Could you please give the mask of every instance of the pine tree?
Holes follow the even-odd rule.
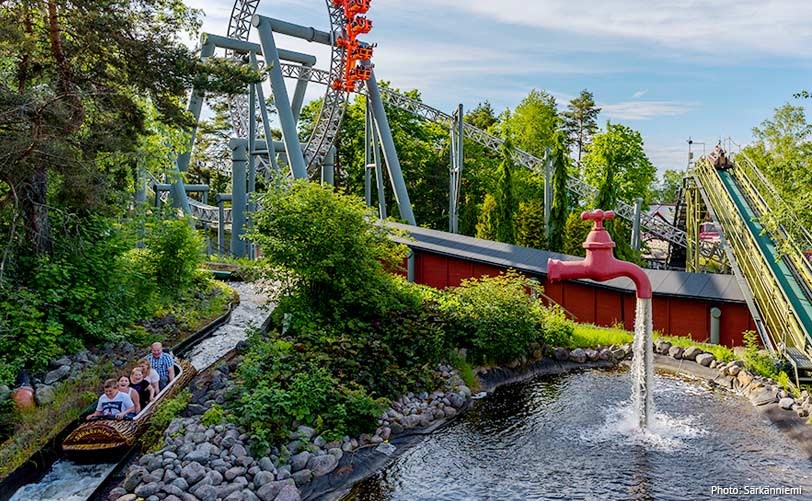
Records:
[[[489,193],[486,194],[481,208],[476,226],[476,237],[479,238],[489,240],[496,240],[496,215],[497,205],[495,197]]]
[[[508,134],[500,147],[501,162],[499,166],[497,191],[495,197],[497,208],[495,221],[496,227],[496,240],[506,243],[514,243],[514,230],[513,223],[514,207],[513,184],[511,172],[513,167],[512,151],[513,147]]]
[[[567,107],[567,111],[563,113],[564,121],[564,126],[569,142],[577,148],[577,164],[580,169],[582,154],[586,149],[598,128],[597,123],[597,117],[602,109],[595,106],[594,98],[592,93],[584,89],[577,98],[572,99]]]
[[[517,245],[540,249],[547,249],[547,240],[545,235],[544,212],[543,202],[539,199],[533,199],[526,202],[521,202],[515,218],[515,241]]]
[[[567,185],[570,163],[571,161],[564,144],[564,139],[561,132],[558,132],[555,137],[556,146],[553,152],[554,169],[553,176],[553,201],[550,212],[550,219],[549,223],[550,227],[549,243],[549,249],[555,252],[561,252],[563,248],[564,229],[567,219],[567,215],[569,211],[569,197]]]
[[[585,250],[582,246],[592,226],[592,222],[581,220],[580,215],[576,212],[572,212],[567,216],[563,234],[563,246],[561,250],[564,254],[576,256],[585,256]]]

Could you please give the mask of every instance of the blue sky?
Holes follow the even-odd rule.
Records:
[[[515,107],[534,87],[554,94],[561,108],[584,88],[592,91],[603,110],[599,119],[601,126],[608,120],[625,124],[642,132],[648,155],[659,171],[685,168],[688,135],[712,148],[718,139],[730,137],[742,145],[751,140],[751,128],[772,115],[774,109],[787,101],[811,107],[812,100],[794,100],[792,93],[812,88],[812,3],[800,0],[603,0],[373,0],[369,16],[375,24],[371,33],[361,38],[378,44],[374,59],[376,76],[401,89],[419,88],[426,103],[450,112],[461,101],[467,110],[488,99],[497,111]],[[258,13],[327,30],[326,6],[323,0],[263,0]],[[203,31],[225,35],[233,0],[186,0],[206,13]],[[325,47],[280,36],[278,46],[315,54],[321,68],[330,63]],[[316,97],[324,90],[312,88],[309,97]]]

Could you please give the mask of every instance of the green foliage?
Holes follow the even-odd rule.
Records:
[[[682,186],[682,181],[685,174],[683,171],[669,169],[664,172],[661,181],[652,194],[653,200],[662,203],[674,203],[677,201],[678,193]]]
[[[509,130],[515,145],[519,148],[538,157],[543,157],[546,149],[554,144],[554,136],[561,124],[561,120],[558,114],[555,98],[550,94],[542,90],[533,89],[515,109],[513,113],[504,113],[500,125],[502,130]]]
[[[203,414],[202,419],[202,424],[207,427],[214,425],[222,424],[225,420],[225,412],[221,405],[215,403]]]
[[[188,289],[199,277],[198,270],[203,262],[203,238],[186,219],[160,219],[154,223],[146,241],[146,248],[149,253],[156,275],[154,279],[165,295],[172,296]]]
[[[564,229],[563,247],[561,251],[565,254],[576,256],[585,256],[585,250],[582,245],[591,229],[592,225],[591,221],[585,221],[580,218],[580,214],[572,211],[567,217]]]
[[[722,362],[729,362],[735,359],[735,356],[732,350],[726,346],[700,342],[695,341],[691,338],[686,336],[656,336],[657,340],[661,340],[669,342],[674,346],[679,346],[685,348],[693,346],[698,347],[705,351],[713,354],[716,359]]]
[[[594,186],[600,186],[607,183],[605,199],[600,201],[605,204],[616,199],[631,201],[638,196],[648,201],[650,187],[655,178],[656,170],[645,154],[642,136],[639,132],[620,124],[607,123],[606,130],[594,136],[592,144],[583,160],[583,168],[585,180]],[[613,205],[599,207],[605,209],[613,209]]]
[[[488,240],[496,240],[497,236],[497,214],[498,206],[494,196],[489,193],[485,195],[484,201],[480,210],[477,224],[476,225],[476,237]]]
[[[534,343],[541,344],[547,342],[548,334],[545,329],[545,309],[538,300],[528,295],[527,291],[539,293],[540,285],[513,271],[494,277],[485,277],[464,280],[458,288],[450,289],[441,306],[441,310],[449,319],[453,344],[469,349],[474,361],[481,362],[486,361],[500,363],[512,361],[529,352]],[[557,331],[555,340],[566,335]]]
[[[163,444],[162,438],[164,430],[168,427],[172,420],[180,416],[181,412],[185,410],[191,399],[190,391],[186,388],[170,399],[164,400],[150,419],[149,426],[143,436],[141,441],[143,450],[153,452],[159,449]]]
[[[514,223],[516,232],[516,244],[518,245],[540,249],[547,249],[546,231],[544,223],[544,209],[542,200],[538,199],[534,199],[526,202],[521,202],[518,210],[514,219]]]
[[[597,118],[601,110],[595,104],[594,97],[592,93],[585,89],[583,89],[579,96],[571,100],[567,106],[567,110],[562,114],[564,122],[563,128],[567,135],[568,143],[574,145],[577,150],[577,164],[580,169],[582,153],[587,150],[593,135],[598,131]]]
[[[254,230],[250,236],[262,249],[271,270],[281,270],[287,278],[283,285],[282,294],[288,295],[304,306],[306,313],[336,320],[362,319],[382,314],[398,306],[401,300],[392,277],[387,270],[400,268],[408,249],[389,238],[392,232],[387,226],[368,224],[375,217],[360,199],[318,184],[298,181],[287,188],[277,187],[262,195],[258,203],[262,208],[255,216]],[[293,322],[308,321],[297,315]],[[280,305],[285,312],[287,305]],[[289,311],[294,314],[304,312]]]
[[[511,173],[513,169],[513,164],[512,153],[513,147],[508,133],[505,140],[500,147],[500,151],[501,160],[498,172],[498,181],[497,190],[495,198],[497,206],[496,215],[496,240],[505,243],[514,243],[514,229],[513,222],[515,206],[513,191],[513,183]]]
[[[544,343],[548,345],[568,345],[575,332],[575,324],[567,318],[566,314],[563,309],[558,305],[553,305],[542,310],[542,322],[545,336]]]
[[[753,331],[746,331],[743,333],[744,337],[745,352],[744,357],[745,367],[752,372],[767,378],[776,379],[779,374],[779,361],[773,357],[767,352],[760,349],[757,334]]]
[[[556,252],[564,252],[564,242],[567,229],[567,216],[569,209],[569,196],[567,184],[571,162],[562,137],[561,132],[554,135],[555,145],[553,152],[554,169],[553,176],[553,198],[550,215],[550,223],[549,250]]]

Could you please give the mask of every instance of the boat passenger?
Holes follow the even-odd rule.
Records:
[[[151,347],[151,355],[147,357],[153,369],[158,373],[159,379],[159,390],[161,390],[174,379],[175,375],[174,368],[174,360],[171,354],[164,352],[161,342],[154,342]]]
[[[154,398],[154,388],[143,376],[143,369],[140,367],[136,367],[131,371],[130,382],[130,388],[134,389],[137,392],[142,409]]]
[[[127,394],[133,402],[135,407],[135,414],[139,413],[141,409],[140,397],[137,391],[130,386],[130,379],[126,376],[121,376],[118,381],[118,386],[119,392]]]
[[[157,372],[152,367],[150,363],[147,359],[142,359],[139,364],[139,368],[140,367],[145,380],[150,384],[153,389],[153,398],[159,391],[159,377]]]
[[[118,391],[118,382],[114,379],[107,379],[104,385],[104,392],[99,398],[95,412],[87,416],[86,420],[101,419],[112,419],[121,420],[134,415],[135,406],[132,400],[126,393],[122,393]]]

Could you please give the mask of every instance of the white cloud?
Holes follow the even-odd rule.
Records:
[[[669,101],[651,101],[627,101],[610,104],[599,103],[599,107],[602,109],[602,114],[611,119],[626,120],[647,120],[664,116],[678,116],[686,113],[699,105],[695,102]]]
[[[613,39],[631,39],[652,44],[651,49],[660,46],[682,50],[686,49],[722,56],[769,53],[803,57],[812,54],[812,33],[808,21],[812,16],[812,3],[793,0],[662,0],[655,2],[648,0],[550,0],[530,2],[525,0],[417,0],[435,7],[437,3],[507,23]]]
[[[632,98],[636,98],[634,99],[640,98],[646,94],[648,93],[648,89],[643,89],[636,91],[632,96]]]

